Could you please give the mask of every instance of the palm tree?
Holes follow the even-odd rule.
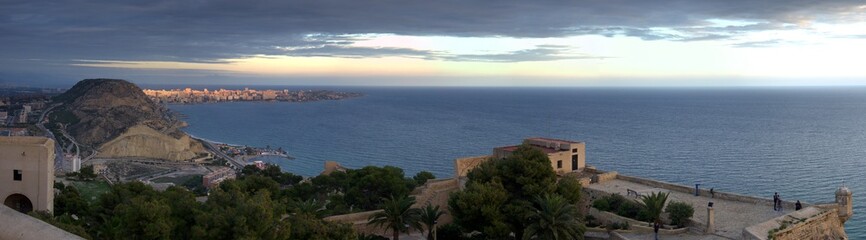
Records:
[[[537,196],[530,211],[528,218],[529,222],[523,234],[523,239],[549,239],[553,240],[562,239],[582,239],[585,229],[579,220],[579,215],[577,207],[573,204],[569,204],[567,200],[559,195],[555,194],[553,195],[547,195],[543,197]]]
[[[416,208],[410,208],[415,202],[415,198],[406,196],[396,197],[392,196],[389,198],[383,198],[383,211],[373,214],[368,220],[369,224],[379,227],[385,227],[386,230],[392,230],[393,238],[394,240],[398,240],[400,233],[408,232],[412,228],[419,229],[423,229],[420,222],[421,214],[421,210]]]
[[[305,201],[298,200],[290,202],[289,207],[289,212],[293,213],[293,214],[310,218],[321,218],[324,214],[325,206],[320,204],[314,199],[309,199]]]
[[[653,192],[652,194],[646,195],[641,196],[641,200],[646,207],[647,213],[649,214],[651,222],[656,223],[660,223],[660,217],[669,195],[669,193],[659,192]]]
[[[427,227],[428,231],[428,235],[427,239],[432,240],[434,239],[433,235],[433,231],[436,227],[438,220],[441,216],[445,214],[445,212],[441,211],[439,206],[433,206],[428,203],[425,208],[421,209],[421,222]]]

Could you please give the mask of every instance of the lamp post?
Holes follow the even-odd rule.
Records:
[[[695,186],[695,196],[700,196],[699,187],[701,185],[700,183],[696,183]]]
[[[437,220],[435,221],[434,222],[434,223],[432,227],[433,227],[433,240],[438,240],[438,229],[437,224],[438,226],[438,220]]]

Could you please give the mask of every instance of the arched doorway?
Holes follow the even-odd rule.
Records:
[[[20,194],[12,194],[5,199],[4,204],[8,207],[23,213],[27,213],[33,210],[33,206],[31,200],[24,195]]]

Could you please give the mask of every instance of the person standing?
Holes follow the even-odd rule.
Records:
[[[774,211],[778,211],[779,202],[780,200],[778,192],[776,192],[773,197],[774,207]]]
[[[714,198],[714,188],[712,188],[710,189],[711,197],[712,198]]]
[[[654,233],[655,240],[658,240],[658,234],[660,226],[660,225],[657,220],[653,225]]]

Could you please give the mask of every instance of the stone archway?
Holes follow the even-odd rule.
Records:
[[[24,195],[20,194],[13,194],[9,196],[4,200],[4,204],[8,207],[23,213],[27,213],[33,210],[33,205],[30,199]]]

